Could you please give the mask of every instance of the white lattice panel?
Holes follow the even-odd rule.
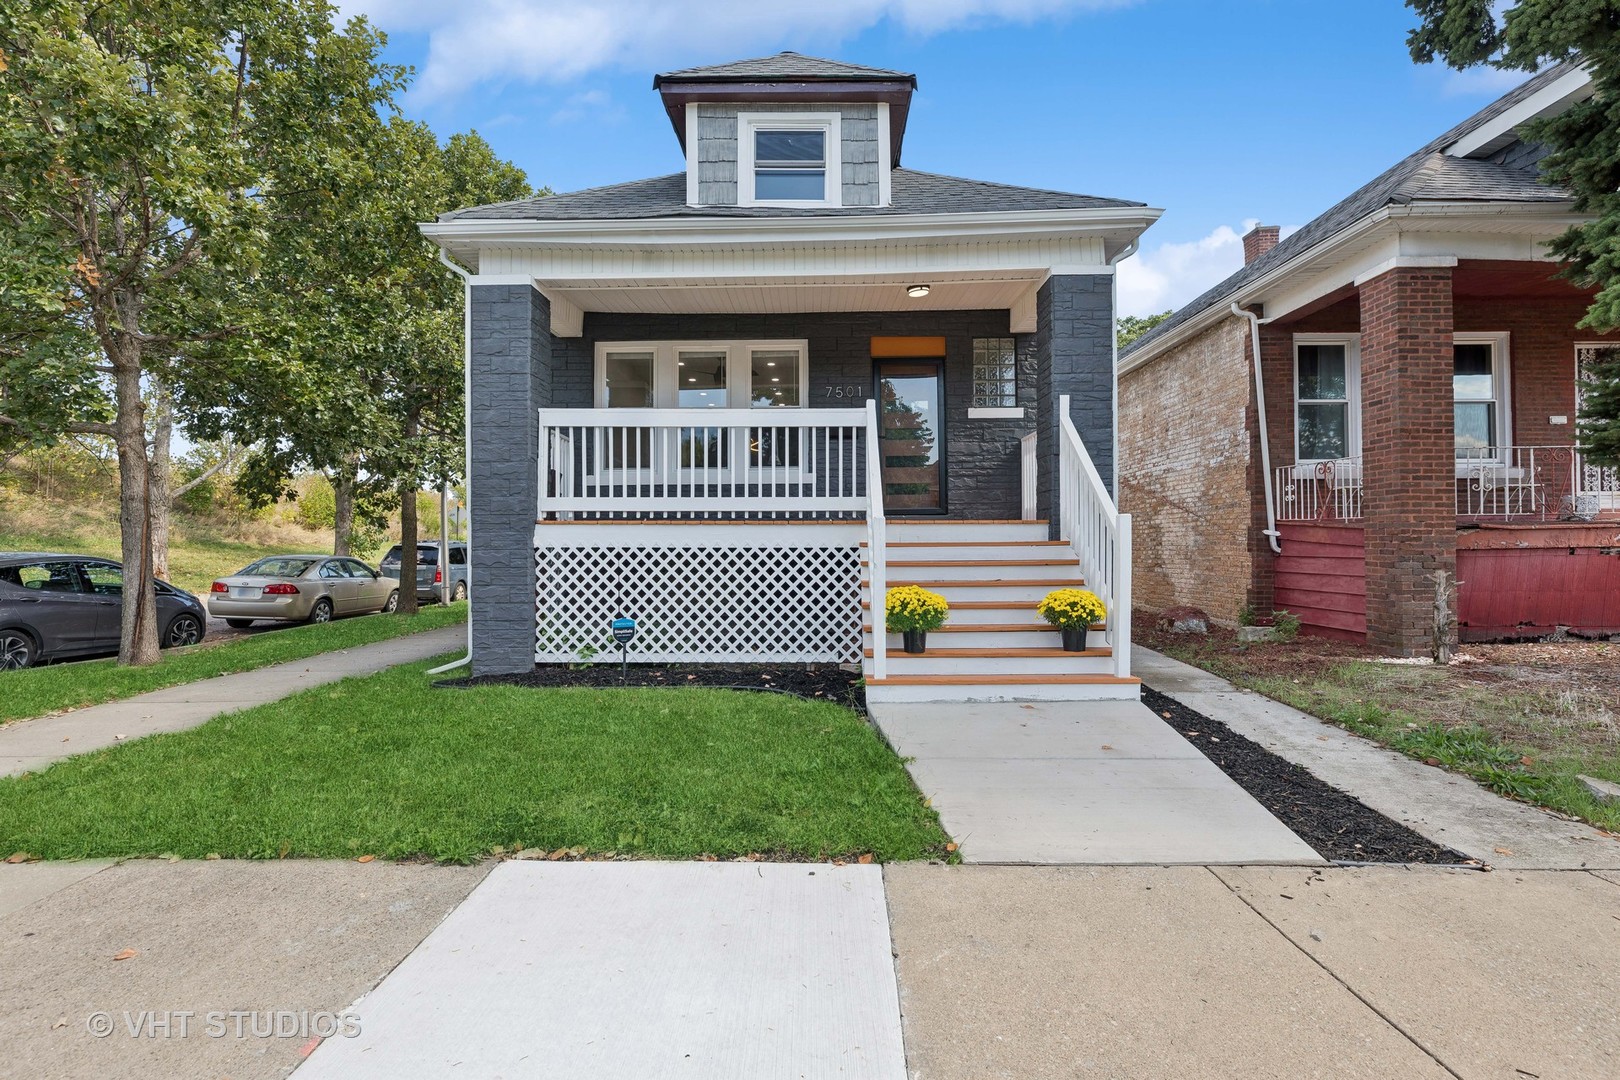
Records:
[[[537,663],[573,662],[589,657],[602,662],[618,660],[618,647],[611,642],[607,623],[621,613],[635,618],[639,627],[628,657],[636,662],[859,662],[862,654],[859,549],[852,545],[796,546],[667,546],[602,544],[589,546],[537,546]]]

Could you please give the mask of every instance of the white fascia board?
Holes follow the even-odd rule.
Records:
[[[1229,305],[1247,306],[1263,299],[1267,318],[1283,316],[1353,281],[1379,262],[1396,257],[1454,256],[1472,259],[1546,260],[1546,253],[1534,254],[1547,239],[1588,218],[1571,213],[1567,201],[1532,204],[1517,202],[1434,202],[1384,207],[1328,237],[1210,305],[1204,311],[1126,358],[1118,369],[1122,375],[1138,368],[1232,316]],[[1496,232],[1468,235],[1467,220],[1489,220]],[[1288,280],[1310,274],[1307,284],[1290,288]],[[1437,234],[1433,243],[1418,239],[1425,232]],[[1441,232],[1439,226],[1456,224],[1456,229]]]
[[[1466,157],[1508,135],[1527,122],[1545,116],[1556,115],[1568,108],[1570,104],[1590,96],[1593,91],[1590,75],[1583,67],[1567,73],[1548,85],[1462,137],[1444,149],[1444,153],[1453,157]]]
[[[1158,219],[1163,210],[1131,207],[957,214],[837,215],[796,218],[688,218],[560,221],[458,220],[420,224],[422,234],[445,247],[549,246],[554,245],[726,245],[868,240],[998,238],[1022,236],[1109,235],[1132,239]]]
[[[547,297],[550,308],[550,331],[554,337],[573,338],[582,336],[584,312],[578,305],[557,291],[536,287]]]

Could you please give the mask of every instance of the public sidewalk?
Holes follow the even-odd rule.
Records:
[[[64,758],[153,734],[194,728],[215,716],[269,702],[309,688],[454,651],[465,644],[466,628],[460,624],[248,671],[201,680],[79,710],[0,726],[0,777],[38,770]]]
[[[1212,674],[1137,645],[1132,650],[1133,671],[1148,686],[1225,725],[1429,839],[1501,869],[1620,870],[1620,841],[1580,822],[1498,796],[1461,775],[1431,767],[1257,693],[1239,688]]]

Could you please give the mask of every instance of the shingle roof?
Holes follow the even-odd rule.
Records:
[[[1564,190],[1541,183],[1535,166],[1523,164],[1536,156],[1517,153],[1518,143],[1482,160],[1446,156],[1444,149],[1576,68],[1575,64],[1560,64],[1540,73],[1392,166],[1262,255],[1181,308],[1170,317],[1127,347],[1121,356],[1130,356],[1213,306],[1226,302],[1246,285],[1350,225],[1387,206],[1426,201],[1501,201],[1546,202],[1570,198]]]
[[[741,60],[716,65],[688,68],[660,74],[654,77],[654,89],[659,89],[666,82],[718,82],[741,81],[755,82],[825,80],[846,81],[906,81],[915,87],[915,76],[910,73],[870,67],[829,59],[807,56],[791,51],[785,51],[773,56]]]
[[[1145,203],[984,182],[900,168],[891,172],[891,206],[864,206],[799,208],[718,206],[688,206],[685,173],[548,196],[462,209],[440,215],[439,221],[492,220],[533,220],[537,221],[739,217],[768,218],[983,213],[1025,211],[1141,207]]]

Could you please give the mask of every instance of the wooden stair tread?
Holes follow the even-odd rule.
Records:
[[[951,610],[993,610],[1000,609],[1033,611],[1037,608],[1039,601],[1032,600],[996,601],[967,600],[950,602]],[[971,630],[975,628],[970,624],[962,624],[961,626],[947,629]],[[862,609],[870,610],[871,606],[870,600],[861,600]],[[1103,629],[1100,624],[1093,629]]]
[[[949,541],[941,540],[937,541],[887,541],[885,547],[890,548],[942,547],[1057,547],[1068,546],[1068,542],[1061,540],[1005,540]],[[859,546],[863,548],[868,547],[869,543],[863,540]]]
[[[936,517],[913,517],[901,515],[887,515],[887,523],[891,526],[910,526],[914,525],[935,526],[990,525],[1049,525],[1049,519],[955,519]]]
[[[1139,685],[1141,681],[1138,677],[1123,677],[1095,674],[1007,674],[1003,675],[896,675],[881,679],[871,678],[866,680],[868,686],[899,685],[1040,685],[1044,684]]]
[[[1044,622],[1036,623],[996,623],[949,625],[928,632],[932,633],[962,633],[973,632],[996,633],[1040,632],[1059,633],[1058,628]],[[870,624],[863,624],[863,633],[870,634],[873,628]],[[1103,629],[1099,626],[1092,629]]]
[[[1026,566],[1077,566],[1079,560],[1067,559],[984,560],[890,560],[885,564],[890,567],[906,567],[910,568],[929,567],[1003,567]],[[864,566],[869,565],[868,561],[863,559],[860,564]]]
[[[930,648],[920,655],[891,648],[886,651],[889,659],[910,658],[926,659],[931,657],[945,659],[985,658],[1051,658],[1074,657],[1105,657],[1113,655],[1110,647],[1091,648],[1081,651],[1069,651],[1056,647],[951,648],[940,649]],[[873,658],[873,649],[864,649],[865,657]]]
[[[956,581],[946,580],[914,580],[906,579],[888,581],[888,588],[916,585],[931,589],[950,588],[984,588],[1013,586],[1026,587],[1035,586],[1053,588],[1084,587],[1085,583],[1084,579],[1073,578],[1069,579],[1004,579]],[[867,579],[861,579],[860,587],[869,587],[871,582]]]

